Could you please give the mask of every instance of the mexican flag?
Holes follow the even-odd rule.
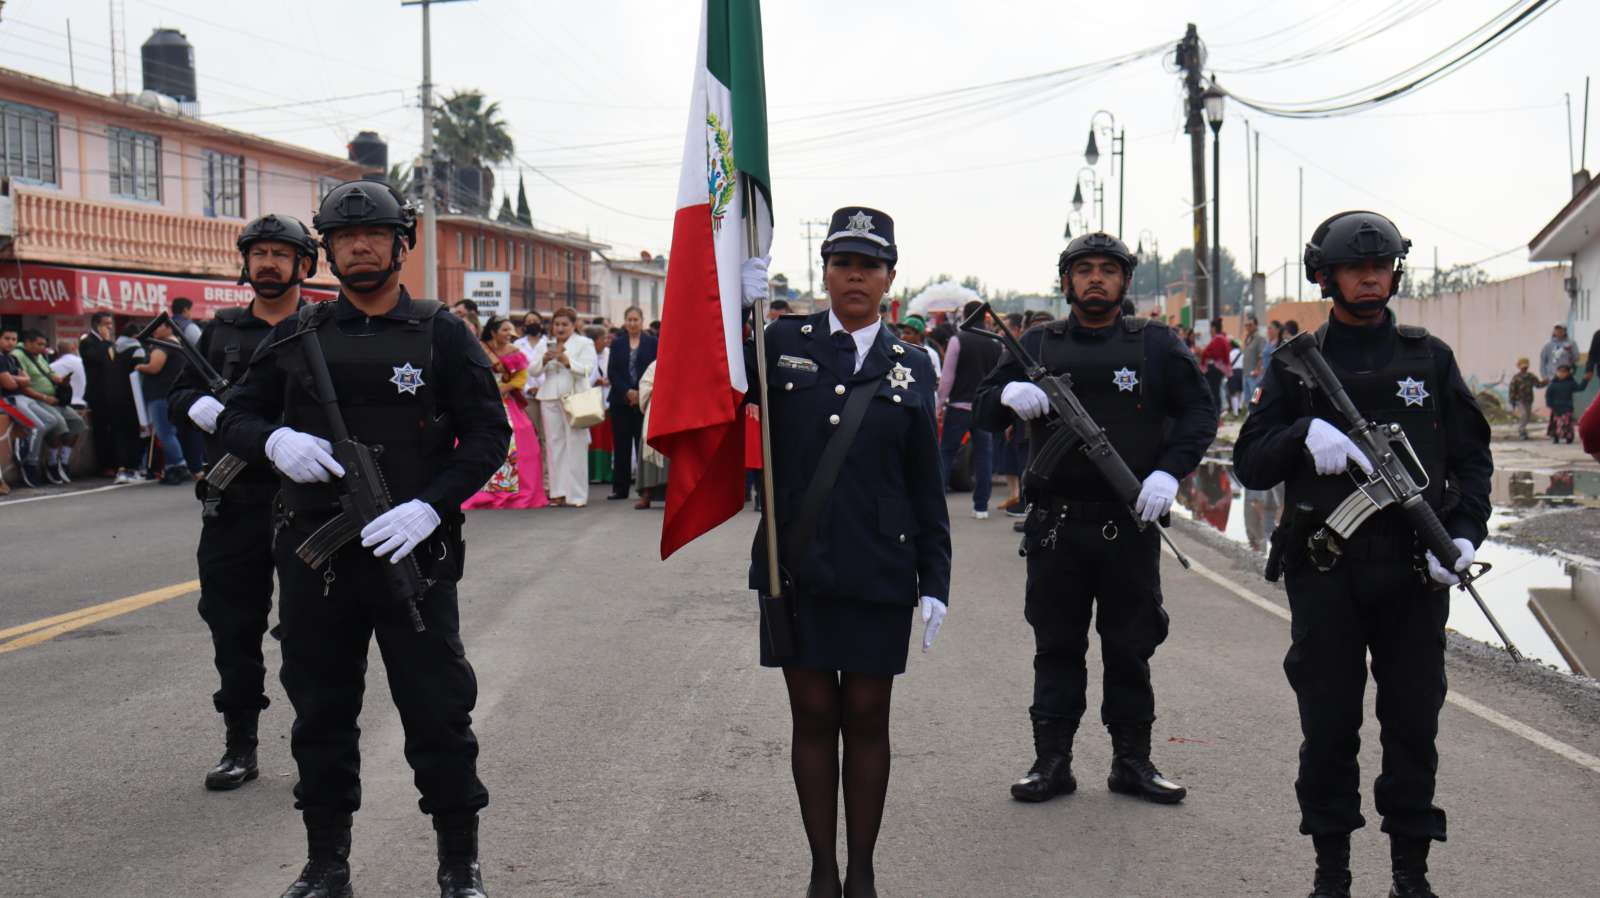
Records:
[[[744,499],[744,428],[741,402],[748,385],[743,360],[741,266],[750,255],[767,255],[772,236],[763,60],[759,0],[702,0],[702,23],[678,195],[649,428],[649,443],[670,460],[669,486],[661,544],[662,558],[737,514]],[[748,225],[754,219],[756,246],[749,246]]]

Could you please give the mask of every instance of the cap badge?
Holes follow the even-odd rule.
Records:
[[[393,366],[393,376],[389,381],[397,386],[397,394],[416,394],[418,389],[425,385],[422,376],[422,370],[412,367],[409,362],[401,366]]]
[[[863,235],[875,230],[871,217],[864,212],[858,210],[855,214],[850,217],[847,223],[847,229],[846,233],[858,233]]]
[[[1139,381],[1136,372],[1126,367],[1113,372],[1113,382],[1120,392],[1133,392]]]
[[[911,369],[897,362],[888,373],[887,378],[892,388],[904,390],[909,388],[910,384],[915,382]]]

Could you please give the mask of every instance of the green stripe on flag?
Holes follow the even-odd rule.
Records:
[[[770,203],[770,178],[763,52],[759,0],[707,0],[707,65],[710,75],[730,90],[733,106],[732,129],[735,167],[755,181]]]

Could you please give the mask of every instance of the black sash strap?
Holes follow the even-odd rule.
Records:
[[[869,405],[878,388],[878,380],[857,384],[848,395],[838,427],[825,447],[794,522],[784,539],[782,556],[786,564],[801,564],[815,536],[818,522]]]

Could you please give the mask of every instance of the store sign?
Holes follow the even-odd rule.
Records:
[[[491,315],[504,316],[509,309],[511,272],[469,271],[464,274],[463,298],[472,300],[478,307],[480,318],[485,320]]]
[[[209,280],[29,264],[0,266],[0,314],[53,316],[58,315],[84,315],[102,311],[128,316],[153,316],[169,308],[173,299],[188,298],[195,304],[194,318],[207,319],[218,309],[247,305],[255,295],[249,286],[221,280]],[[335,298],[336,291],[306,287],[301,291],[310,302]]]

